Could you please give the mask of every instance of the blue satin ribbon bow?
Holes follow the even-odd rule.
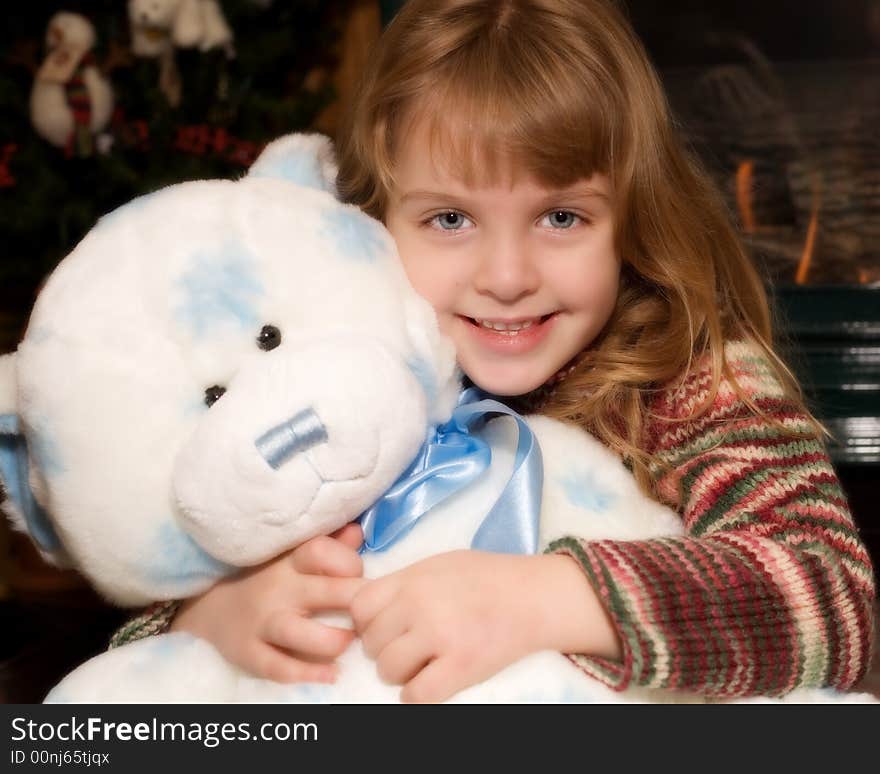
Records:
[[[535,553],[538,545],[538,529],[543,478],[543,467],[540,448],[534,435],[521,416],[498,401],[488,398],[476,388],[469,388],[460,395],[458,405],[449,421],[432,429],[413,462],[383,496],[360,517],[365,539],[360,551],[382,551],[409,531],[417,521],[434,507],[475,480],[488,469],[491,462],[491,450],[487,443],[473,433],[493,414],[509,415],[517,421],[518,438],[513,471],[503,491],[475,534],[471,545],[473,549],[502,553]]]

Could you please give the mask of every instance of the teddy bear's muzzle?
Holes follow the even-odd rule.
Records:
[[[377,339],[349,335],[332,340],[291,342],[247,360],[227,385],[221,397],[210,406],[175,460],[173,486],[181,526],[210,555],[234,565],[259,563],[317,534],[332,531],[360,515],[391,484],[412,459],[424,438],[427,406],[424,391],[406,361]],[[354,381],[360,386],[356,392],[349,388]]]

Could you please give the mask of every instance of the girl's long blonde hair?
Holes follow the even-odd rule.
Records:
[[[571,373],[541,407],[542,413],[585,426],[630,463],[641,488],[651,494],[654,482],[642,441],[650,394],[685,378],[697,358],[709,358],[712,377],[709,398],[686,419],[694,419],[708,408],[725,376],[745,399],[724,358],[725,339],[749,339],[762,349],[788,396],[805,411],[798,386],[771,346],[771,316],[763,282],[743,249],[723,201],[706,174],[683,149],[675,133],[661,84],[642,46],[616,5],[608,0],[409,0],[381,37],[338,139],[340,195],[381,220],[394,182],[394,153],[410,119],[428,120],[433,141],[447,143],[447,157],[458,159],[465,179],[495,175],[507,161],[546,184],[564,186],[597,173],[606,174],[612,184],[616,250],[622,261],[621,290],[611,319]]]

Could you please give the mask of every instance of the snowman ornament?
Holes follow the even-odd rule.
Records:
[[[97,65],[91,52],[95,44],[96,36],[94,27],[83,15],[67,12],[58,12],[49,21],[46,36],[47,56],[36,74],[30,98],[31,121],[37,133],[53,145],[63,149],[67,155],[83,157],[91,155],[95,147],[95,139],[109,123],[112,114],[114,101],[112,87]]]

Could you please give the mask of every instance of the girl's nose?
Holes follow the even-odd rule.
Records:
[[[527,239],[516,234],[508,234],[487,241],[483,246],[481,258],[474,279],[474,284],[478,292],[493,296],[504,303],[511,303],[538,290],[540,281],[539,273]]]

